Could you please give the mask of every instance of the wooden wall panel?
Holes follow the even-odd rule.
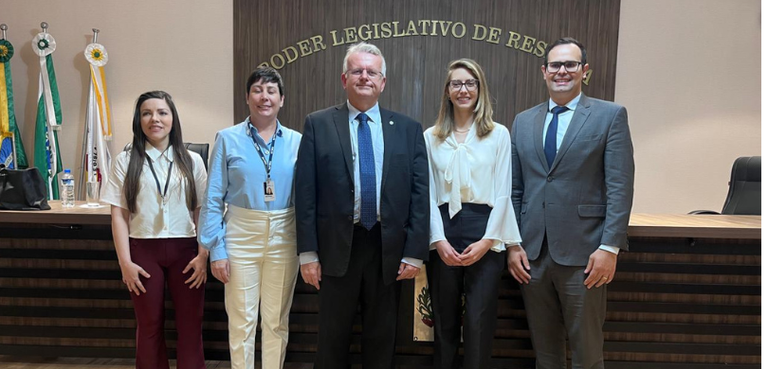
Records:
[[[674,369],[759,368],[761,361],[761,252],[759,239],[744,240],[670,237],[630,237],[631,252],[620,254],[617,276],[609,288],[607,321],[604,326],[606,369]],[[109,231],[108,215],[103,214],[103,225],[64,226],[0,222],[0,355],[127,358],[133,356],[135,323],[131,300],[122,283]],[[493,348],[493,368],[532,368],[534,363],[525,312],[517,284],[505,274],[499,298],[498,321]],[[291,311],[288,363],[312,363],[317,346],[318,296],[313,289],[299,281]],[[223,304],[223,286],[209,277],[206,292],[204,342],[206,359],[228,360],[226,315]],[[404,284],[396,359],[402,369],[431,367],[432,343],[414,342],[410,339],[412,323],[412,284]],[[170,349],[176,347],[172,303],[166,300],[166,326]],[[357,319],[350,356],[359,363],[361,320]]]
[[[302,131],[304,117],[310,112],[344,102],[346,98],[340,80],[343,57],[349,44],[333,45],[332,31],[336,31],[338,41],[347,27],[398,22],[402,31],[410,20],[416,23],[418,35],[368,40],[382,49],[387,62],[387,84],[380,100],[382,106],[408,115],[422,122],[425,128],[432,125],[438,112],[447,65],[450,61],[463,57],[474,58],[484,68],[495,104],[495,120],[510,127],[515,114],[546,100],[547,94],[540,70],[543,59],[535,54],[537,42],[549,43],[563,36],[572,36],[584,43],[588,50],[588,61],[593,72],[584,90],[587,95],[613,101],[615,82],[620,0],[593,0],[587,1],[557,0],[488,0],[466,1],[427,0],[413,1],[338,0],[326,1],[234,0],[234,114],[238,123],[248,115],[245,99],[245,83],[250,72],[262,62],[271,62],[272,56],[291,46],[299,50],[299,42],[315,36],[322,36],[325,48],[284,65],[275,57],[275,63],[284,79],[286,102],[278,117],[284,125]],[[417,23],[420,19],[466,24],[466,33],[463,37],[443,36],[439,23],[430,23],[426,30]],[[500,28],[499,44],[473,40],[476,25]],[[525,36],[534,38],[531,52],[526,52],[507,46],[511,31],[520,35],[518,47],[523,50]]]

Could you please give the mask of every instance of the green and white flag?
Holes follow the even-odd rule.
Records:
[[[41,71],[40,71],[34,157],[35,166],[39,169],[48,186],[48,199],[53,200],[59,199],[59,189],[56,181],[57,175],[62,169],[57,134],[61,127],[62,118],[59,95],[56,80],[52,55],[56,47],[55,39],[48,32],[42,32],[37,34],[32,42],[33,49],[40,58]]]
[[[0,163],[12,169],[26,168],[28,164],[19,130],[15,120],[12,80],[10,61],[14,53],[14,49],[11,43],[5,39],[0,39]]]

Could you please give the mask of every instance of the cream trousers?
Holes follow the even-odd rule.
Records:
[[[289,333],[288,319],[298,272],[299,263],[297,252],[294,208],[274,211],[263,211],[240,208],[230,205],[225,216],[226,228],[225,242],[230,266],[230,280],[225,286],[225,305],[229,321],[229,338],[231,361],[231,368],[236,369],[253,368],[255,359],[255,337],[260,305],[262,335],[261,344],[262,358],[262,368],[283,368]]]

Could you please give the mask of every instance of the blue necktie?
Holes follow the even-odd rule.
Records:
[[[557,140],[558,118],[559,114],[569,110],[567,107],[561,106],[557,106],[552,109],[553,117],[548,127],[545,138],[544,151],[548,165],[551,168],[553,162],[556,156],[557,152]]]
[[[377,217],[376,206],[376,179],[375,164],[371,134],[368,124],[369,117],[364,113],[360,113],[356,118],[360,123],[358,130],[358,151],[361,192],[360,222],[368,231],[375,225]]]

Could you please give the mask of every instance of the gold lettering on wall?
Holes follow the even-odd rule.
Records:
[[[421,35],[423,36],[427,36],[428,34],[427,29],[430,23],[430,21],[428,20],[419,20],[418,23],[421,26],[422,30]]]
[[[287,59],[287,63],[289,64],[293,62],[299,58],[299,54],[296,48],[292,46],[288,46],[282,50],[285,55]]]
[[[298,42],[297,44],[299,47],[299,49],[301,57],[304,57],[309,55],[313,52],[310,47],[309,40],[307,39],[308,40],[303,40]]]
[[[309,38],[297,42],[295,46],[291,45],[286,47],[281,50],[281,53],[277,53],[271,56],[268,62],[263,62],[258,66],[270,66],[276,69],[282,69],[285,65],[290,64],[300,59],[322,50],[327,49],[322,35],[316,35]]]
[[[382,38],[389,38],[392,36],[391,23],[389,22],[384,22],[381,24],[382,34]]]
[[[489,35],[487,39],[486,40],[487,42],[495,44],[499,44],[499,34],[500,36],[502,30],[499,28],[493,27],[489,27]]]
[[[398,21],[394,21],[392,22],[394,29],[394,33],[393,37],[397,38],[398,37],[402,37],[406,35],[405,31],[403,29],[403,32],[399,32],[402,30],[399,30],[399,23]]]
[[[454,38],[463,38],[466,34],[466,26],[464,23],[460,22],[455,22],[451,28],[451,33]]]
[[[334,47],[340,45],[341,45],[345,42],[343,42],[343,38],[342,36],[342,40],[338,40],[337,37],[337,31],[335,30],[331,30],[330,33],[333,39],[333,41],[332,46]]]
[[[276,69],[280,69],[284,67],[285,65],[285,60],[281,54],[275,54],[271,57],[270,61],[272,66]]]
[[[518,49],[520,48],[519,43],[521,36],[520,34],[513,31],[509,31],[509,37],[507,42],[505,46],[511,48]]]
[[[530,37],[526,35],[527,36],[524,36],[523,44],[521,50],[527,53],[532,53],[533,51],[533,43],[537,40],[534,38]]]
[[[346,37],[346,42],[344,43],[356,43],[358,40],[356,32],[356,30],[354,27],[350,27],[344,29]]]
[[[443,20],[409,20],[408,22],[394,21],[389,21],[346,27],[339,30],[330,30],[331,47],[335,47],[365,41],[402,37],[425,36],[431,37],[438,36],[446,37],[451,36],[456,39],[463,39],[467,33],[467,27],[465,23],[459,21]],[[278,53],[273,54],[268,61],[263,62],[258,66],[270,66],[276,69],[280,69],[300,59],[327,48],[322,35],[318,34],[285,47]],[[532,36],[511,30],[507,32],[506,42],[502,44],[507,48],[530,54],[543,59],[547,43]],[[493,44],[501,44],[504,29],[482,24],[473,24],[471,40]],[[587,86],[593,71],[589,70],[585,75],[583,82]]]
[[[447,33],[451,24],[454,23],[451,21],[439,21],[439,22],[441,33],[443,37],[447,36]]]
[[[413,21],[409,21],[407,31],[407,35],[410,36],[416,36],[418,35],[415,24]]]
[[[367,41],[371,39],[371,33],[370,26],[366,24],[362,25],[358,28],[358,34],[360,38],[361,41]]]
[[[472,40],[481,41],[485,38],[485,36],[487,33],[487,27],[483,26],[484,25],[475,24],[474,27],[474,33],[472,37]]]

